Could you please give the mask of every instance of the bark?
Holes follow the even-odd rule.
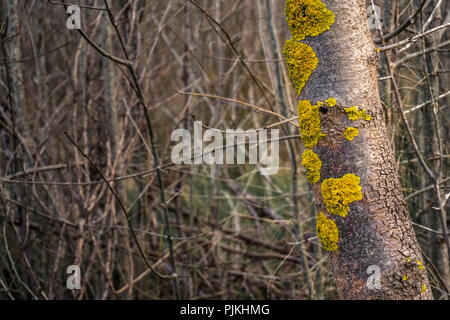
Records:
[[[340,215],[327,215],[336,222],[339,232],[338,250],[330,253],[331,260],[340,298],[345,299],[431,299],[432,295],[425,268],[419,268],[415,261],[423,262],[421,254],[405,203],[394,157],[388,137],[385,122],[385,115],[381,105],[378,89],[376,49],[371,39],[366,20],[366,9],[364,0],[325,0],[326,7],[335,14],[335,22],[331,25],[330,30],[304,41],[314,49],[319,61],[318,66],[313,72],[302,92],[301,99],[308,99],[313,103],[334,97],[337,101],[337,106],[321,110],[321,128],[326,137],[320,140],[314,150],[322,161],[321,178],[314,188],[318,211],[326,212],[321,193],[321,182],[328,178],[340,178],[349,172],[360,177],[363,197],[361,201],[351,202],[349,214],[343,219]],[[356,106],[364,108],[372,117],[371,121],[359,120],[351,122],[342,108]],[[377,265],[381,271],[381,289],[370,289],[366,284],[370,275],[366,272],[371,265]],[[343,132],[350,126],[359,128],[359,135],[351,142],[345,138]]]
[[[23,147],[28,147],[29,136],[26,127],[25,115],[27,112],[25,105],[22,68],[20,63],[14,63],[14,61],[20,61],[22,57],[21,42],[22,32],[19,21],[19,6],[18,2],[10,0],[7,3],[8,27],[7,36],[12,37],[9,46],[9,51],[7,56],[8,60],[13,62],[6,66],[10,70],[7,72],[9,76],[8,83],[10,86],[10,101],[12,129],[14,134],[12,149],[14,153],[14,159],[12,163],[12,171],[19,170],[24,171],[24,161],[25,155],[21,153],[19,143],[16,138],[16,133],[22,131],[22,139]],[[21,225],[20,232],[24,246],[26,245],[28,236],[27,221],[28,217],[26,212],[21,208],[17,208],[17,212],[21,219]],[[17,185],[13,187],[13,193],[20,199],[24,197],[24,191],[22,187]]]

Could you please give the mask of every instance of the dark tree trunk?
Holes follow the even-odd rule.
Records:
[[[367,27],[365,2],[361,0],[325,0],[326,7],[335,14],[335,19],[329,30],[313,37],[307,37],[302,42],[311,46],[318,58],[318,65],[309,78],[301,94],[303,100],[309,100],[312,104],[332,98],[336,99],[337,105],[324,103],[319,109],[321,132],[326,135],[312,149],[322,162],[320,179],[314,186],[317,210],[324,213],[327,218],[334,221],[339,232],[337,250],[329,252],[340,298],[345,299],[431,299],[432,295],[422,257],[404,200],[401,184],[385,124],[385,115],[380,102],[377,79],[377,52]],[[330,178],[340,179],[348,173],[360,178],[361,198],[351,201],[348,213],[337,214],[324,203],[325,180]],[[355,106],[370,116],[352,122],[345,109]],[[344,186],[338,186],[328,198],[341,208],[345,197],[339,198],[339,193],[345,193]],[[368,281],[377,266],[381,270],[380,287],[371,289]],[[344,133],[349,126],[358,129],[358,135],[352,140],[347,139]],[[303,3],[319,1],[298,1]],[[328,180],[328,186],[335,181]],[[350,190],[356,194],[358,190]]]

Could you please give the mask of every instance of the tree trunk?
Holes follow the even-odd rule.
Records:
[[[308,173],[308,164],[319,163],[313,158],[315,153],[322,163],[319,169],[320,178],[308,175],[309,180],[314,183],[316,207],[322,214],[318,215],[318,234],[330,256],[340,299],[431,299],[432,295],[421,254],[405,203],[395,161],[386,130],[385,115],[380,102],[377,79],[377,53],[367,26],[365,1],[361,0],[325,0],[326,8],[334,13],[334,20],[326,31],[320,29],[318,34],[306,34],[306,39],[296,38],[312,47],[318,60],[318,64],[307,81],[300,96],[304,100],[299,102],[300,129],[306,146],[315,152],[303,154],[303,161]],[[303,114],[317,110],[320,121],[319,133],[311,140],[307,133],[315,124]],[[302,3],[303,18],[321,21],[319,17],[308,17],[308,5],[317,5],[318,0],[290,0],[286,3]],[[380,270],[380,284],[370,282],[378,275],[373,270]],[[336,98],[337,104],[333,102],[330,98]],[[357,128],[349,131],[349,127]]]

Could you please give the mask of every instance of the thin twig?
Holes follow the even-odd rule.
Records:
[[[374,42],[377,44],[381,44],[384,42],[389,40],[399,34],[404,30],[411,24],[413,23],[421,11],[422,9],[429,0],[423,0],[420,6],[417,11],[402,23],[398,28],[391,32],[383,36],[380,36],[380,39],[376,39]],[[378,16],[377,19],[379,18]]]

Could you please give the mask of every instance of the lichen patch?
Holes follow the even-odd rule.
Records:
[[[302,139],[305,146],[312,149],[318,142],[321,138],[325,137],[325,134],[321,132],[320,120],[319,109],[320,103],[313,106],[309,100],[301,100],[298,105],[299,122],[299,126]]]
[[[348,127],[344,132],[345,138],[350,141],[351,141],[359,134],[359,130],[356,128],[352,127]]]
[[[352,107],[348,108],[345,108],[344,110],[347,114],[349,120],[354,121],[361,119],[363,119],[367,121],[370,121],[372,118],[369,114],[368,115],[364,109],[358,110],[359,109],[355,106]]]
[[[285,13],[289,29],[293,38],[297,40],[303,40],[307,36],[316,36],[329,29],[335,20],[335,16],[333,12],[327,9],[326,5],[321,0],[287,0],[285,6]]]
[[[337,102],[335,98],[330,98],[325,101],[329,107],[333,107],[336,106]]]
[[[309,182],[313,185],[317,183],[320,179],[320,170],[322,166],[322,162],[319,158],[318,155],[311,150],[310,149],[306,149],[303,154],[302,157],[302,165],[305,167],[306,171],[306,175]]]
[[[338,249],[339,232],[338,228],[336,224],[333,220],[329,219],[325,216],[323,212],[320,212],[317,217],[316,228],[316,232],[319,239],[322,243],[324,247],[327,251],[337,251]]]
[[[313,70],[316,69],[318,63],[318,59],[313,49],[309,45],[290,39],[288,39],[285,44],[283,51],[284,57],[288,68],[289,78],[294,86],[297,94],[300,95],[303,88],[311,75]]]
[[[362,188],[360,185],[360,178],[353,174],[349,173],[340,178],[332,178],[326,179],[322,182],[321,189],[323,200],[328,211],[328,212],[345,217],[349,211],[349,205],[353,202],[362,200]]]

